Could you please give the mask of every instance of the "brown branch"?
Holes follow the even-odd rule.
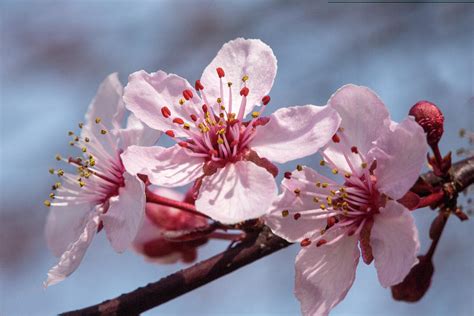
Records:
[[[271,233],[268,227],[264,227],[261,231],[253,234],[245,241],[215,256],[172,274],[160,280],[110,300],[105,301],[99,304],[75,311],[67,312],[62,315],[136,315],[160,305],[230,273],[246,265],[286,247],[291,244]],[[461,192],[474,182],[474,156],[453,165],[452,172],[456,191]],[[427,182],[435,186],[442,184],[443,180],[429,172],[422,176]]]

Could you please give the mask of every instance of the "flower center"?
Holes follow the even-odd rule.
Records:
[[[52,168],[48,171],[52,174],[55,174],[63,180],[54,184],[48,200],[43,201],[46,206],[62,206],[75,205],[83,203],[93,203],[97,205],[106,203],[110,197],[118,195],[119,188],[124,186],[124,182],[123,173],[125,170],[120,158],[120,151],[116,142],[116,138],[110,134],[102,123],[100,118],[95,119],[96,126],[89,126],[89,128],[98,128],[98,135],[104,138],[99,140],[94,134],[77,136],[72,132],[67,133],[73,138],[70,142],[70,146],[78,148],[81,152],[81,156],[65,158],[58,154],[55,160],[62,161],[75,168],[75,173],[67,172],[61,168],[56,169]],[[82,129],[84,126],[81,122],[78,126]]]
[[[250,92],[247,86],[248,75],[242,77],[242,87],[240,91],[241,102],[237,112],[232,112],[235,107],[232,103],[232,82],[227,82],[227,95],[224,94],[224,83],[225,71],[221,68],[216,68],[220,84],[220,96],[216,101],[209,100],[206,96],[204,87],[198,79],[194,87],[200,94],[201,98],[205,103],[186,118],[174,117],[169,108],[165,106],[160,109],[164,118],[169,119],[187,134],[187,139],[177,139],[173,130],[166,131],[166,135],[172,138],[182,147],[188,149],[188,155],[205,158],[206,160],[224,164],[228,162],[233,162],[244,159],[245,154],[248,150],[248,145],[255,136],[257,127],[266,124],[269,119],[264,117],[259,117],[271,99],[266,95],[262,100],[263,105],[260,112],[253,112],[251,121],[244,121],[247,98]],[[193,92],[185,89],[182,93],[183,98],[178,101],[182,107],[187,101],[193,98]]]

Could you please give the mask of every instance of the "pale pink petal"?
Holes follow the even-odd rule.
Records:
[[[247,103],[245,114],[250,113],[256,104],[260,104],[263,97],[269,93],[273,84],[277,69],[277,61],[270,47],[258,39],[248,39],[238,38],[223,45],[217,55],[205,69],[201,78],[201,82],[204,87],[204,92],[210,105],[214,105],[217,99],[221,97],[220,90],[220,81],[216,71],[218,67],[222,68],[226,74],[223,78],[224,94],[223,102],[227,107],[229,98],[227,82],[232,82],[232,112],[237,113],[239,112],[241,101],[240,91],[243,86],[242,78],[248,75],[247,86],[250,91],[247,98]]]
[[[162,131],[173,130],[176,136],[183,137],[188,135],[181,126],[174,123],[171,121],[178,116],[189,123],[190,113],[196,113],[200,109],[202,102],[192,86],[184,79],[174,74],[167,74],[162,71],[149,74],[142,70],[134,73],[129,76],[129,81],[124,92],[124,98],[127,108],[139,119],[152,128]],[[184,90],[190,90],[194,96],[182,105],[178,102],[182,99],[184,100],[183,93]],[[166,106],[170,110],[171,116],[167,118],[162,114],[162,108]]]
[[[265,125],[257,128],[255,137],[252,141],[249,146],[261,156],[278,163],[283,163],[310,155],[315,153],[331,139],[339,126],[340,118],[336,111],[328,107],[321,107],[309,105],[297,106],[279,109],[270,116],[270,121]]]
[[[293,170],[291,179],[284,179],[282,182],[282,188],[283,192],[273,204],[270,213],[264,217],[266,225],[270,227],[274,233],[290,242],[296,242],[308,237],[326,227],[329,212],[320,209],[321,203],[327,202],[323,199],[316,204],[313,193],[327,195],[329,189],[317,188],[315,184],[318,182],[323,183],[334,184],[333,181],[319,174],[309,167],[304,167],[301,171]],[[294,193],[297,188],[300,192],[298,195]],[[302,178],[303,182],[297,180]]]
[[[125,186],[119,189],[119,195],[109,198],[109,207],[107,211],[101,218],[108,238],[113,248],[118,252],[123,252],[129,247],[135,238],[144,216],[146,199],[145,198],[145,184],[137,177],[124,172]]]
[[[127,171],[132,174],[142,174],[147,175],[151,183],[161,186],[173,187],[186,185],[201,176],[203,172],[202,169],[204,162],[203,158],[189,156],[187,152],[189,150],[183,148],[178,145],[167,148],[157,146],[153,147],[149,147],[131,146],[121,155],[122,161]]]
[[[355,236],[349,237],[346,236],[333,244],[324,245],[317,247],[313,244],[302,248],[298,254],[296,262],[295,294],[301,304],[301,310],[303,315],[318,315],[316,316],[328,315],[332,308],[343,299],[354,282],[356,269],[359,259],[360,254],[357,244],[357,240]]]
[[[324,152],[336,165],[341,170],[352,173],[352,171],[344,157],[344,153],[348,157],[356,171],[360,170],[361,161],[358,155],[351,153],[351,147],[355,146],[360,153],[365,156],[369,150],[373,147],[373,143],[380,135],[383,130],[387,128],[385,120],[390,116],[385,106],[378,96],[367,87],[352,85],[345,85],[337,91],[328,101],[328,105],[339,113],[342,120],[340,126],[343,130],[340,143],[330,142]]]
[[[78,239],[82,232],[86,221],[88,220],[89,213],[93,210],[93,206],[89,203],[81,203],[77,204],[71,203],[69,205],[61,206],[52,206],[48,215],[45,228],[45,235],[48,246],[55,256],[59,257],[64,252],[65,252],[69,245]]]
[[[428,148],[425,134],[421,126],[419,126],[411,116],[399,124],[392,123],[390,129],[387,129],[376,142],[376,148],[373,149],[370,154],[377,162],[377,166],[374,172],[377,178],[377,186],[379,190],[394,199],[398,199],[404,196],[406,192],[410,189],[417,179],[426,160],[426,155]]]
[[[49,270],[47,279],[44,283],[45,287],[55,284],[63,280],[77,269],[83,258],[85,253],[97,231],[100,220],[98,214],[91,212],[87,220],[82,227],[81,233],[76,240],[71,243],[60,257],[58,264]]]
[[[101,129],[104,127],[109,130],[116,128],[120,128],[125,112],[125,107],[122,98],[123,88],[118,78],[118,73],[111,73],[100,85],[96,95],[89,106],[86,116],[86,122],[83,130],[88,130],[97,135],[99,135]],[[98,127],[96,121],[95,123],[96,118],[100,118],[102,126]]]
[[[405,277],[413,266],[418,262],[417,255],[420,247],[417,230],[415,225],[413,216],[404,206],[394,201],[388,201],[385,207],[381,209],[379,214],[374,217],[374,224],[371,231],[370,240],[379,280],[383,287],[388,287],[400,283]]]
[[[155,145],[162,133],[160,131],[153,129],[149,127],[138,119],[134,114],[130,114],[127,120],[127,128],[118,130],[118,134],[120,139],[120,148],[125,149],[131,145],[146,146],[150,146]]]
[[[277,194],[277,190],[275,181],[272,175],[263,168],[259,167],[252,162],[244,161],[239,161],[235,163],[228,163],[225,167],[220,169],[213,175],[204,177],[198,198],[196,201],[196,206],[199,211],[223,223],[235,223],[246,220],[256,218],[266,213],[271,205]]]

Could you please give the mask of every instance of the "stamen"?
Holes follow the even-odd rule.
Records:
[[[217,73],[219,77],[220,78],[221,78],[225,76],[225,72],[224,71],[221,67],[217,67],[219,68],[216,68]]]
[[[304,239],[300,242],[300,245],[303,247],[309,246],[311,244],[311,240],[308,238],[306,238]]]

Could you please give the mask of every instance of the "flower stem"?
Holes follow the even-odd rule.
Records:
[[[439,203],[445,196],[445,194],[443,190],[439,190],[441,191],[435,192],[425,197],[420,198],[420,201],[416,208],[421,208],[429,206],[435,204]]]
[[[160,205],[172,207],[188,212],[192,214],[210,219],[210,217],[198,211],[194,205],[185,202],[179,201],[164,197],[154,193],[149,190],[146,190],[146,201],[152,203],[158,204]]]

